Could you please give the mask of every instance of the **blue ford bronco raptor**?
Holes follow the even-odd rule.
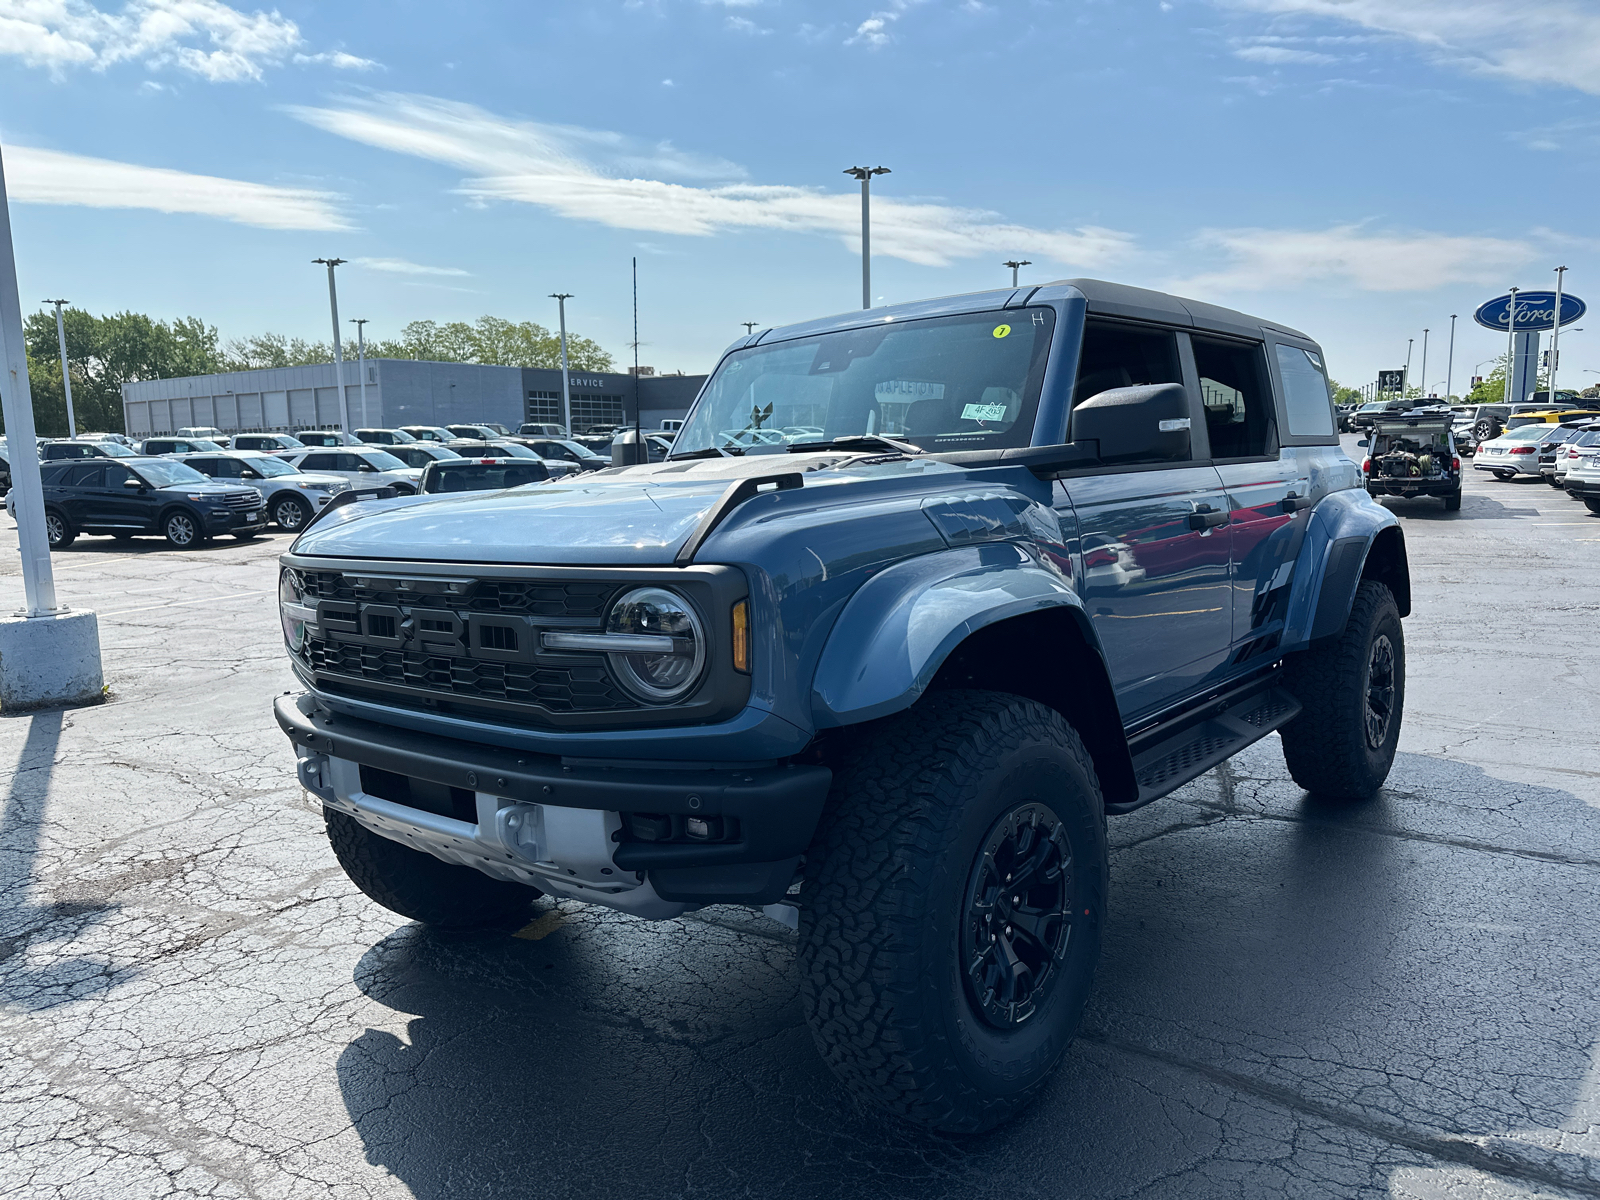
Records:
[[[754,906],[796,928],[803,1007],[825,1061],[859,1098],[932,1128],[965,1132],[996,1126],[1042,1088],[1075,1032],[1089,995],[1108,907],[1106,819],[1157,799],[1276,731],[1293,780],[1327,800],[1368,796],[1386,780],[1401,729],[1409,575],[1402,532],[1340,448],[1320,347],[1298,331],[1211,305],[1095,280],[1075,280],[880,308],[760,332],[734,343],[708,380],[667,459],[506,490],[346,503],[323,511],[281,559],[281,617],[291,663],[305,690],[279,698],[275,716],[297,750],[299,781],[323,802],[332,849],[355,884],[376,902],[417,921],[454,928],[516,922],[540,892],[663,920],[712,903]]]

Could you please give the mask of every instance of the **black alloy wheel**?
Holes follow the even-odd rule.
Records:
[[[298,496],[284,495],[273,503],[271,515],[273,522],[286,532],[296,532],[308,522],[311,516],[310,506]]]
[[[1059,973],[1072,934],[1071,893],[1072,851],[1063,822],[1048,805],[1038,802],[1020,804],[996,821],[971,870],[966,897],[967,918],[962,933],[962,957],[969,1000],[991,1026],[1008,1030],[1026,1022],[1046,999]]]
[[[1390,724],[1394,716],[1396,691],[1396,657],[1393,643],[1387,635],[1381,633],[1373,641],[1366,671],[1366,708],[1364,718],[1364,728],[1368,746],[1375,750],[1382,748],[1387,740]]]
[[[197,520],[186,511],[177,511],[168,515],[163,524],[163,533],[169,543],[177,549],[189,549],[198,545],[202,538]]]

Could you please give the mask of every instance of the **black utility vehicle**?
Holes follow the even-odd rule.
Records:
[[[106,441],[87,441],[64,439],[45,443],[39,450],[39,458],[45,462],[94,458],[115,458],[122,459],[138,457],[137,452],[116,442]]]
[[[146,456],[180,455],[198,453],[216,453],[225,451],[225,447],[215,441],[209,439],[174,437],[147,438],[140,446],[139,453]]]
[[[303,449],[308,445],[295,436],[287,434],[254,433],[235,434],[231,440],[231,448],[235,450],[249,450],[273,453]]]
[[[261,493],[253,488],[217,483],[182,463],[164,459],[134,457],[125,460],[48,464],[41,471],[47,538],[52,549],[65,549],[81,534],[102,534],[124,539],[143,534],[159,534],[177,549],[193,549],[215,535],[229,533],[242,539],[256,536],[267,524]]]
[[[1369,449],[1362,468],[1368,494],[1375,496],[1437,496],[1442,498],[1447,511],[1459,511],[1462,501],[1462,474],[1451,432],[1451,412],[1393,416],[1375,422],[1369,439],[1361,443]]]

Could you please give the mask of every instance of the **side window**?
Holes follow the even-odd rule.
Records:
[[[64,473],[71,468],[58,465],[50,465],[41,468],[41,481],[43,486],[60,486]]]
[[[102,485],[105,475],[104,467],[99,465],[84,465],[73,467],[66,475],[62,482],[62,486],[75,487],[97,487]]]
[[[1216,460],[1266,455],[1273,448],[1270,392],[1261,345],[1211,340],[1195,335],[1193,345],[1212,455]]]
[[[334,470],[339,469],[338,465],[339,455],[326,453],[313,453],[306,456],[301,462],[300,467],[301,471]]]
[[[1168,331],[1091,320],[1086,323],[1073,401],[1074,405],[1112,388],[1150,384],[1182,382],[1175,333]]]
[[[361,457],[351,453],[342,453],[337,456],[338,464],[336,469],[346,471],[374,470],[375,469]]]
[[[189,459],[185,464],[207,476],[216,477],[219,473],[220,460],[214,459]]]
[[[237,479],[243,477],[242,465],[238,459],[224,458],[222,459],[210,460],[211,469],[204,472],[220,479]]]
[[[109,488],[120,489],[127,480],[135,478],[133,474],[128,468],[118,465],[110,465],[105,468],[106,475],[104,485]]]
[[[1321,358],[1315,352],[1280,344],[1275,349],[1283,384],[1289,434],[1297,436],[1332,436],[1334,432],[1331,395]]]

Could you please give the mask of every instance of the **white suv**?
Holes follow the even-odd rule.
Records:
[[[372,447],[312,448],[277,455],[303,472],[338,475],[350,480],[352,487],[362,491],[391,486],[401,495],[411,495],[418,492],[421,470],[409,467],[401,460],[384,450]]]

